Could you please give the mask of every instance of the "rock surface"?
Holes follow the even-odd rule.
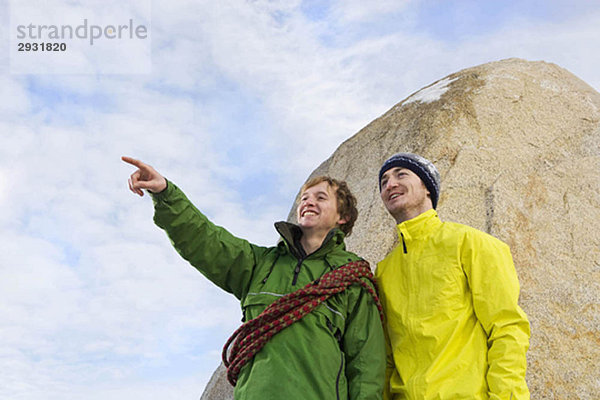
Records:
[[[206,387],[200,399],[201,400],[233,400],[233,387],[229,383],[226,376],[227,370],[222,362],[217,369],[213,374]]]
[[[394,220],[386,213],[379,197],[377,175],[382,162],[394,152],[405,151],[421,154],[435,163],[443,177],[438,212],[441,219],[468,224],[496,236],[510,245],[521,284],[521,305],[530,318],[532,332],[527,377],[532,399],[597,399],[600,392],[600,236],[596,225],[600,224],[600,94],[566,70],[550,63],[508,59],[463,70],[438,81],[407,98],[343,143],[311,176],[326,174],[348,182],[359,203],[359,218],[352,234],[347,240],[348,247],[375,264],[391,250],[395,243]],[[202,399],[232,399],[231,391],[218,369],[210,383],[221,381],[224,385],[209,384]]]

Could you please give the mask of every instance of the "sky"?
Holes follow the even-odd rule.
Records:
[[[464,68],[512,57],[556,63],[600,90],[600,3],[592,1],[435,1],[220,0],[88,0],[0,0],[0,372],[0,399],[198,399],[219,361],[222,346],[241,321],[238,300],[217,288],[176,254],[164,233],[152,222],[153,208],[149,196],[139,197],[127,190],[127,178],[135,169],[119,160],[123,154],[142,159],[178,185],[213,222],[258,245],[274,245],[278,239],[272,222],[286,219],[298,189],[311,172],[345,140],[417,90]],[[81,24],[85,20],[103,28],[131,20],[147,29],[145,37],[98,38],[93,45],[85,38],[45,40],[69,45],[65,52],[17,52],[18,44],[39,42],[38,38],[18,38],[17,25]]]

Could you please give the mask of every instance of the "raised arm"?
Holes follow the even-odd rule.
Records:
[[[215,284],[240,299],[246,295],[258,259],[269,249],[254,245],[243,239],[236,237],[223,228],[215,225],[191,203],[181,190],[173,183],[169,182],[151,166],[140,161],[129,157],[122,157],[122,160],[138,168],[131,176],[129,180],[129,188],[133,193],[143,196],[143,188],[151,193],[155,209],[154,222],[167,233],[173,245],[179,254]]]

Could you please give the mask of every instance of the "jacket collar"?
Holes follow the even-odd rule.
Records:
[[[435,209],[431,209],[413,218],[397,225],[397,230],[398,236],[404,239],[404,241],[417,240],[426,238],[442,224]]]
[[[274,223],[275,227],[282,239],[279,243],[279,247],[284,246],[298,259],[303,259],[309,256],[318,256],[322,254],[326,254],[336,247],[341,246],[342,249],[345,249],[344,239],[345,235],[340,229],[336,228],[329,231],[322,244],[316,251],[308,255],[305,252],[300,243],[300,240],[302,236],[302,230],[298,225],[283,221]]]

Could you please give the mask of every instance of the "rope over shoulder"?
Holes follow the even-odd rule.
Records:
[[[302,288],[283,296],[271,304],[257,317],[245,323],[233,333],[224,346],[222,353],[222,360],[227,369],[227,378],[231,385],[236,386],[239,373],[242,367],[255,356],[275,334],[296,322],[306,315],[328,298],[343,291],[348,287],[354,284],[358,284],[367,290],[372,296],[375,301],[382,323],[384,316],[376,290],[360,278],[367,278],[375,285],[375,281],[368,262],[361,260],[348,263],[323,275],[318,279]]]

